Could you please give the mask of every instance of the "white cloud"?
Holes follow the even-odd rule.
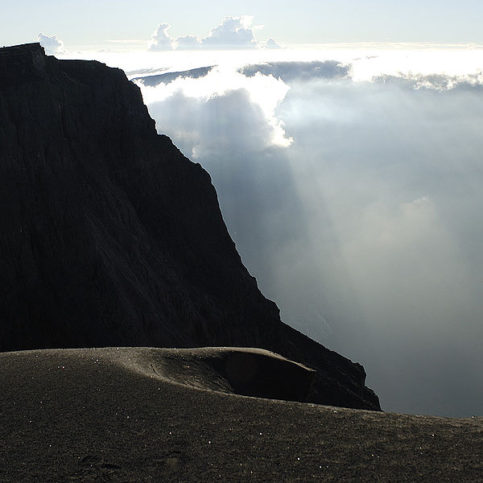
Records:
[[[153,51],[172,50],[175,46],[175,42],[173,38],[172,39],[167,30],[171,29],[169,24],[160,24],[152,35],[150,44],[149,45],[149,50]]]
[[[234,69],[228,68],[212,67],[201,78],[174,76],[172,81],[163,85],[162,89],[139,83],[142,88],[145,101],[155,110],[159,129],[164,130],[169,126],[176,129],[178,133],[189,131],[195,132],[200,129],[197,120],[206,119],[205,128],[219,126],[220,130],[227,130],[226,122],[233,117],[233,122],[229,124],[234,129],[236,117],[245,118],[248,111],[252,117],[253,126],[247,121],[246,140],[242,135],[240,126],[239,139],[249,145],[255,144],[255,149],[271,146],[288,147],[292,141],[285,133],[283,124],[277,117],[275,111],[289,90],[288,86],[283,82],[270,76],[257,75],[252,77],[246,77]],[[157,111],[158,102],[168,102],[168,106],[172,105],[171,97],[175,98],[177,103],[183,102],[182,112],[191,111],[189,118],[196,123],[191,127],[191,121],[177,125],[174,120],[177,116],[163,104],[162,111]],[[199,138],[198,144],[190,146],[189,152],[199,157],[211,151],[213,147],[213,138],[208,134]],[[198,112],[194,114],[188,107],[190,102],[194,103]],[[182,134],[191,138],[191,134]]]
[[[194,36],[190,35],[182,37],[178,37],[176,40],[176,48],[180,49],[193,50],[197,49],[201,47],[201,44],[198,38]]]
[[[257,43],[254,34],[253,17],[245,16],[241,17],[225,17],[220,25],[214,28],[206,38],[202,39],[201,43],[205,48],[224,49],[234,49],[239,48],[244,49],[257,47]]]
[[[63,42],[57,39],[55,35],[53,36],[49,36],[39,33],[38,38],[40,44],[44,49],[47,55],[51,55],[62,54],[64,50]]]
[[[153,34],[148,50],[155,51],[178,49],[180,50],[211,49],[223,50],[230,49],[251,49],[259,47],[263,47],[271,49],[276,49],[281,47],[272,39],[261,43],[256,40],[255,31],[263,27],[253,25],[253,17],[249,16],[241,16],[239,17],[225,17],[219,25],[212,29],[206,37],[201,38],[191,35],[182,36],[177,38],[171,37],[168,31],[171,26],[168,24],[160,24]]]

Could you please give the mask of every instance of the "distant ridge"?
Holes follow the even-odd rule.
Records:
[[[196,79],[204,77],[210,73],[214,66],[207,66],[183,71],[179,71],[169,72],[159,74],[151,75],[147,75],[135,77],[130,80],[134,81],[138,81],[147,86],[152,87],[156,86],[160,84],[167,84],[179,78],[192,78]]]
[[[263,297],[241,260],[223,222],[210,176],[201,167],[185,158],[166,136],[157,134],[138,87],[127,80],[123,72],[94,61],[62,60],[46,55],[38,43],[0,49],[0,350],[109,346],[195,347],[208,346],[261,347],[317,370],[306,400],[331,405],[380,410],[377,396],[365,386],[365,369],[281,323],[277,306]]]

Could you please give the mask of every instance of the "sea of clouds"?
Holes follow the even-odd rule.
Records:
[[[204,39],[172,39],[164,23],[153,35],[150,52],[133,55],[97,54],[101,61],[123,67],[139,86],[159,132],[169,135],[186,156],[199,163],[211,174],[227,226],[247,267],[256,278],[263,293],[280,305],[282,320],[325,345],[364,365],[368,375],[367,384],[378,393],[384,410],[451,416],[483,415],[483,213],[483,82],[481,49],[468,47],[394,46],[382,49],[372,46],[314,50],[258,49],[245,21],[234,25],[224,23]],[[250,44],[250,51],[233,52],[212,50],[220,38]],[[184,50],[196,41],[196,54]],[[148,82],[138,77],[157,75]],[[223,31],[224,27],[237,30],[236,34]]]
[[[355,80],[352,73],[358,69],[352,62],[332,60],[264,62],[239,66],[216,66],[201,78],[182,77],[148,88],[139,82],[159,132],[167,133],[189,158],[201,163],[211,174],[227,225],[248,268],[256,277],[263,292],[278,303],[283,320],[327,346],[363,363],[369,376],[368,383],[379,395],[386,410],[458,416],[482,414],[483,381],[481,341],[483,337],[483,135],[483,93],[479,71],[465,74],[379,72],[369,79]]]

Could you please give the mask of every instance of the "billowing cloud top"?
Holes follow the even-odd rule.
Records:
[[[208,37],[207,37],[202,40],[202,44],[204,47],[219,48],[252,48],[257,46],[252,26],[253,18],[244,16],[246,17],[225,17],[222,23],[211,31]]]
[[[44,49],[47,55],[54,55],[58,54],[63,53],[64,49],[63,46],[63,42],[57,39],[55,35],[53,36],[49,36],[39,33],[38,38],[39,42]]]
[[[257,27],[253,25],[253,17],[247,16],[241,16],[239,17],[225,17],[220,24],[211,30],[208,36],[200,39],[194,36],[190,35],[175,38],[171,37],[168,31],[171,25],[166,24],[160,24],[154,32],[148,49],[152,51],[183,49],[187,49],[191,50],[198,49],[248,49],[260,47],[273,48],[279,48],[278,44],[272,39],[264,43],[257,42],[254,32]]]
[[[149,46],[149,50],[155,51],[166,50],[171,50],[174,46],[174,39],[171,38],[168,32],[170,25],[166,24],[160,24],[152,35],[151,42]]]

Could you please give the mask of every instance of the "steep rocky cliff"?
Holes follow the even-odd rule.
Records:
[[[310,401],[357,408],[379,409],[378,397],[364,386],[365,374],[362,367],[320,345],[281,322],[276,305],[264,298],[242,263],[221,217],[216,194],[206,171],[183,156],[167,137],[157,134],[137,86],[128,81],[123,72],[93,61],[61,61],[46,55],[38,43],[0,49],[0,347],[1,351],[53,347],[124,346],[192,347],[197,346],[249,346],[269,349],[318,370]]]

